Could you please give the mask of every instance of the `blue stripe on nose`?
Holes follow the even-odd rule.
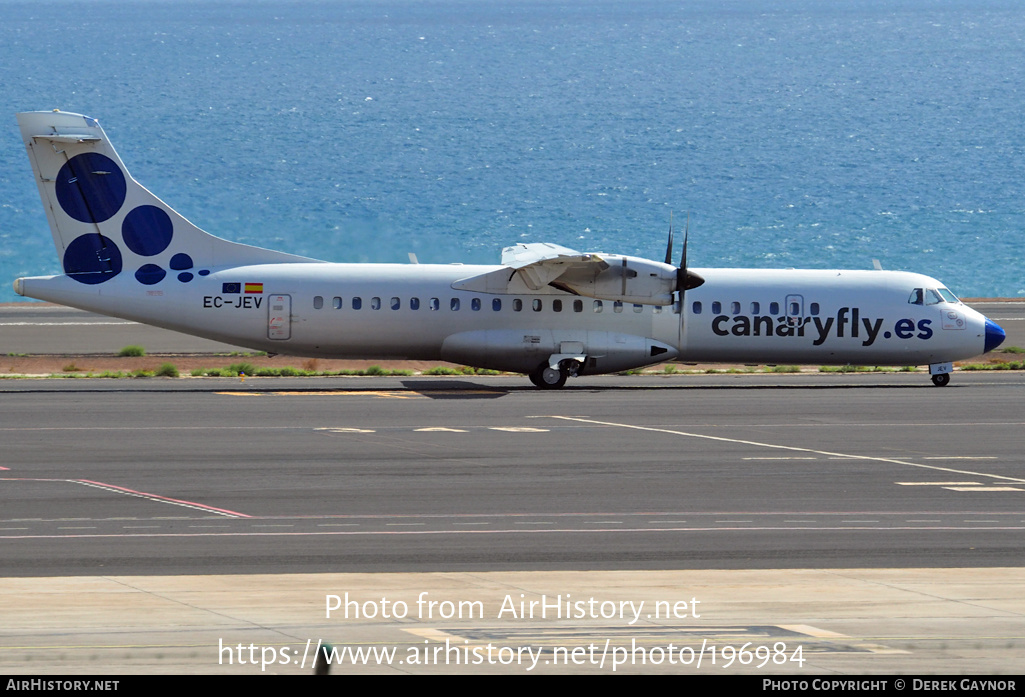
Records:
[[[985,326],[985,347],[984,352],[989,352],[995,349],[1005,340],[1006,336],[1005,331],[998,325],[991,320],[987,318]]]

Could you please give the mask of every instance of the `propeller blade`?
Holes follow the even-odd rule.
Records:
[[[684,273],[684,277],[686,277],[687,267],[687,246],[689,234],[689,211],[685,228],[685,235],[682,249],[680,267]]]
[[[671,264],[673,243],[673,233],[672,212],[671,210],[670,221],[667,248],[665,259],[665,264]]]
[[[687,252],[689,233],[689,212],[688,214],[684,239],[682,249],[680,265],[677,272],[677,289],[681,294],[681,302],[683,293],[687,290],[700,286],[704,283],[704,279],[697,275],[689,272],[687,266]]]

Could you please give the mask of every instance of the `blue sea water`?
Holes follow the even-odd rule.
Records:
[[[691,266],[870,268],[875,257],[887,268],[916,270],[939,278],[961,296],[1022,296],[1025,217],[1025,9],[1018,0],[592,0],[577,2],[558,0],[244,0],[0,0],[0,104],[7,108],[0,134],[0,302],[18,299],[8,283],[17,276],[59,273],[59,264],[13,116],[14,111],[59,108],[98,117],[136,179],[203,228],[227,238],[333,261],[405,261],[410,250],[423,262],[497,263],[502,246],[522,241],[548,241],[579,249],[662,257],[671,210],[679,230],[689,212]]]

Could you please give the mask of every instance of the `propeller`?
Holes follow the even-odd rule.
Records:
[[[687,270],[687,251],[689,232],[689,213],[688,213],[682,250],[680,263],[677,269],[676,284],[675,290],[681,293],[680,301],[682,305],[684,291],[700,286],[704,283],[704,279],[698,275]],[[674,233],[673,234],[672,212],[671,213],[667,250],[665,260],[665,264],[672,264],[672,257]]]

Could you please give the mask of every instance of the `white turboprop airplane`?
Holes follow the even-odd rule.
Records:
[[[520,244],[504,249],[500,266],[329,263],[223,240],[200,230],[132,178],[96,120],[82,115],[55,111],[18,114],[18,120],[65,274],[17,279],[13,287],[18,294],[273,353],[313,356],[439,360],[526,374],[538,388],[560,388],[570,376],[622,371],[669,360],[778,364],[929,365],[934,384],[947,385],[954,361],[993,350],[1006,336],[1000,326],[963,304],[937,280],[923,275],[890,271],[687,269],[685,239],[680,267],[671,264],[672,229],[665,262],[605,253],[582,253],[551,244]]]

